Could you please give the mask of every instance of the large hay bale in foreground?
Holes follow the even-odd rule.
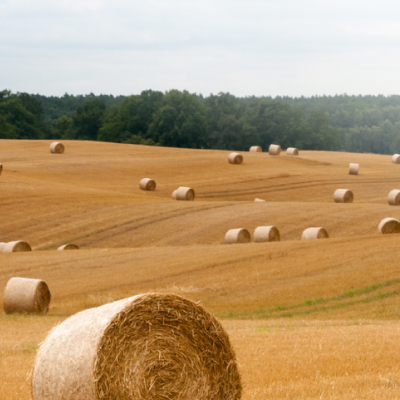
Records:
[[[60,154],[64,153],[65,148],[63,144],[60,142],[52,142],[50,146],[50,152],[56,154]]]
[[[229,154],[228,158],[228,162],[231,164],[242,164],[243,160],[243,156],[241,154],[234,152],[233,152]]]
[[[351,190],[345,189],[337,189],[334,193],[334,202],[339,203],[352,203],[354,198],[353,192]]]
[[[172,194],[172,198],[176,200],[189,201],[193,201],[195,197],[195,193],[193,189],[189,187],[179,187],[179,188],[175,190]]]
[[[395,189],[391,191],[388,196],[388,201],[389,205],[397,206],[400,205],[400,190],[397,190]]]
[[[262,152],[262,148],[259,146],[251,146],[249,150],[251,152]]]
[[[269,147],[269,154],[272,155],[279,155],[281,151],[281,146],[273,144],[272,143]]]
[[[33,400],[79,399],[86,400],[127,400],[131,399],[156,400],[163,399],[186,400],[239,400],[241,396],[241,384],[235,355],[226,332],[219,322],[198,304],[173,294],[143,294],[83,311],[71,317],[56,327],[48,336],[39,349],[32,374],[32,390]]]
[[[20,252],[24,252],[31,251],[31,247],[30,246],[27,242],[21,241],[11,241],[13,242],[9,242],[4,245],[2,251],[3,253]]]
[[[140,181],[139,186],[141,190],[151,191],[154,191],[156,187],[156,184],[154,180],[149,178],[144,178]]]
[[[359,168],[359,164],[351,163],[349,165],[349,174],[354,175],[358,175]]]
[[[262,199],[256,198],[255,198],[254,202],[265,202],[267,201]]]
[[[47,285],[44,281],[37,279],[31,279],[15,277],[9,280],[4,291],[3,304],[4,311],[8,314],[13,313],[31,313],[44,315],[48,312],[51,295]]]
[[[380,223],[378,227],[378,232],[382,234],[400,233],[400,221],[394,218],[384,218]]]
[[[400,164],[400,155],[398,154],[394,154],[392,157],[392,163],[396,164]]]
[[[260,226],[262,227],[257,227],[254,232],[254,241],[257,242],[265,242],[280,241],[280,234],[278,229],[274,226]]]
[[[235,229],[232,229],[228,231],[225,235],[225,243],[227,244],[242,243],[247,243],[251,241],[251,236],[248,230],[243,228],[239,228]]]
[[[62,251],[65,250],[75,250],[79,249],[79,246],[74,244],[66,244],[61,246],[56,250]]]
[[[314,239],[318,239],[329,238],[329,236],[327,232],[324,228],[320,227],[312,227],[303,231],[301,239],[303,240]]]
[[[288,149],[287,147],[286,154],[289,155],[294,156],[298,156],[299,154],[299,152],[297,148],[289,147]]]

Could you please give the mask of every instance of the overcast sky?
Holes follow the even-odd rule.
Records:
[[[392,0],[212,0],[0,0],[0,89],[49,95],[100,93],[130,95],[149,89],[164,91],[175,88],[204,94],[229,92],[238,96],[284,95],[297,96],[347,94],[400,94],[400,2]]]

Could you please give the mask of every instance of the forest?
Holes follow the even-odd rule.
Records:
[[[279,144],[284,148],[291,146],[301,149],[326,150],[391,154],[400,152],[400,96],[354,96],[346,95],[302,97],[237,97],[229,93],[211,94],[207,97],[186,91],[172,90],[165,92],[146,90],[137,95],[125,96],[101,95],[65,95],[61,97],[47,96],[2,90],[0,94],[0,139],[52,139],[93,140],[124,143],[191,148],[246,150],[253,145],[261,145],[265,151],[271,143]]]

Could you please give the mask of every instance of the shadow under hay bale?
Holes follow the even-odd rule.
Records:
[[[239,228],[235,229],[232,229],[228,231],[225,235],[225,243],[227,244],[242,243],[247,243],[251,241],[251,236],[248,230],[243,228]]]
[[[352,203],[354,198],[353,192],[351,190],[345,189],[337,189],[334,193],[334,202],[337,203]]]
[[[391,191],[388,196],[388,204],[391,205],[396,206],[400,205],[400,190],[397,190],[395,189]]]
[[[259,146],[251,146],[249,150],[251,152],[262,152],[262,148]]]
[[[20,252],[26,252],[31,251],[31,247],[30,246],[27,242],[21,241],[12,241],[14,242],[9,242],[0,247],[2,248],[1,252],[3,253]]]
[[[48,311],[51,298],[51,295],[47,285],[44,281],[37,279],[31,279],[14,277],[9,280],[4,291],[3,303],[3,307],[6,314],[15,313],[29,313],[45,315]]]
[[[400,155],[398,154],[394,154],[392,157],[392,163],[396,164],[400,164]]]
[[[242,164],[243,160],[243,156],[241,154],[234,152],[233,152],[229,154],[228,158],[228,162],[231,164]]]
[[[282,146],[278,145],[271,144],[269,147],[269,154],[272,155],[279,155],[281,152],[281,147]]]
[[[324,228],[320,227],[311,227],[303,231],[301,239],[303,240],[314,239],[320,239],[329,238],[329,236],[327,232]]]
[[[254,241],[257,242],[265,242],[280,241],[280,234],[278,229],[274,226],[264,226],[260,227],[257,227],[254,232]]]
[[[150,191],[154,191],[156,188],[156,184],[154,180],[149,178],[144,178],[140,181],[139,186],[141,190]]]
[[[359,164],[351,163],[349,165],[349,174],[352,175],[358,175],[359,168]]]
[[[294,156],[298,156],[299,154],[299,152],[297,148],[289,147],[288,149],[287,147],[286,154],[289,155]]]
[[[198,304],[173,294],[143,294],[80,312],[63,322],[50,333],[39,349],[32,374],[32,400],[57,399],[83,399],[88,400],[125,399],[226,400],[240,400],[242,388],[235,355],[226,332],[219,322]]]
[[[193,201],[195,197],[195,193],[193,189],[189,187],[179,187],[179,188],[175,190],[172,194],[172,198],[176,200],[187,201]]]
[[[60,142],[53,142],[50,146],[50,152],[56,154],[60,154],[64,153],[65,149],[64,145]]]
[[[394,218],[386,218],[382,220],[378,226],[378,232],[382,234],[400,233],[400,221]]]
[[[61,246],[56,250],[62,251],[65,250],[75,250],[79,249],[79,246],[74,244],[66,244]]]

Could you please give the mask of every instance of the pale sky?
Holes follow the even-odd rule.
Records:
[[[211,93],[228,92],[238,96],[273,96],[280,95],[299,96],[347,94],[400,94],[400,2],[392,0],[369,1],[349,0],[149,0],[0,0],[0,89],[48,95],[100,93],[119,95],[137,94],[146,89],[165,91],[171,89],[187,90],[207,96]]]

